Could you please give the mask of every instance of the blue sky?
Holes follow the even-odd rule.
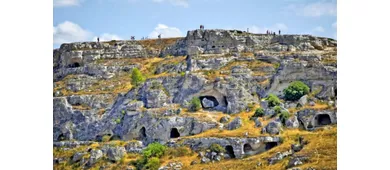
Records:
[[[185,36],[188,30],[198,29],[200,24],[205,25],[205,29],[211,29],[215,28],[226,29],[235,29],[246,30],[248,27],[250,32],[259,33],[263,33],[268,29],[276,32],[280,29],[282,33],[293,34],[309,34],[326,37],[336,38],[337,22],[336,0],[53,0],[53,48],[58,48],[61,43],[87,41],[95,41],[98,36],[101,40],[124,39],[130,39],[131,35],[138,39],[145,37],[153,38],[161,33],[163,37],[172,37]]]

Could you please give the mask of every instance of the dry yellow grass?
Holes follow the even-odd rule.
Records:
[[[166,38],[156,39],[140,40],[136,42],[138,42],[145,48],[149,50],[157,50],[159,51],[167,47],[172,45],[178,41],[180,39],[182,39],[182,37],[178,37],[174,38]]]

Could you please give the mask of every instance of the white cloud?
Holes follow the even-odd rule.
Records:
[[[330,16],[336,16],[337,14],[337,5],[336,1],[329,1],[323,0],[318,2],[307,4],[290,5],[288,8],[294,11],[299,15],[310,17]]]
[[[333,28],[337,29],[337,22],[334,22],[332,25]]]
[[[189,5],[188,0],[153,0],[153,2],[161,3],[163,2],[167,2],[173,5],[177,6],[188,7]]]
[[[288,28],[285,24],[281,23],[278,23],[271,26],[267,27],[265,27],[253,26],[249,27],[249,32],[254,33],[260,33],[265,34],[267,30],[270,31],[274,31],[272,32],[278,33],[278,32],[280,29],[282,33],[288,30]],[[245,29],[244,29],[242,30],[247,30]]]
[[[79,5],[81,0],[53,0],[53,3],[54,7],[60,7],[71,6],[75,6]]]
[[[82,28],[78,25],[69,21],[66,21],[62,23],[57,25],[58,26],[53,27],[53,40],[54,44],[58,44],[83,41],[89,40],[92,36],[92,33]]]
[[[149,34],[149,38],[157,38],[160,33],[162,36],[162,38],[173,37],[178,37],[182,36],[182,34],[180,30],[178,28],[174,27],[170,27],[166,25],[162,24],[158,24],[156,28]]]
[[[325,32],[325,29],[323,27],[319,26],[316,27],[316,29],[315,27],[313,31],[318,32]]]
[[[114,34],[107,33],[103,33],[105,34],[101,34],[99,37],[100,42],[101,41],[105,41],[118,40],[122,40],[124,39],[119,36]],[[97,36],[94,36],[92,39],[92,41],[96,41],[97,40]]]

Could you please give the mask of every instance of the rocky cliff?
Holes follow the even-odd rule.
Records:
[[[168,144],[179,137],[187,140],[182,143],[194,149],[205,148],[216,142],[224,147],[232,146],[232,154],[239,158],[246,154],[251,155],[263,152],[282,143],[278,137],[251,139],[261,136],[280,135],[284,129],[299,129],[312,130],[318,127],[336,123],[337,77],[337,43],[334,39],[303,35],[275,35],[253,34],[236,30],[194,30],[188,32],[185,38],[132,41],[89,42],[63,44],[60,48],[53,51],[53,115],[53,141],[101,141],[107,137],[113,140],[137,140],[146,145],[152,142]],[[282,99],[281,108],[290,114],[288,121],[283,122],[277,117],[257,120],[255,131],[250,131],[253,121],[242,115],[253,114],[255,108],[260,106],[265,109],[266,115],[271,115],[275,112],[273,107],[262,105],[269,94],[275,94]],[[301,81],[310,87],[310,94],[295,102],[284,100],[283,91],[292,81]],[[138,86],[131,85],[131,70],[137,67],[147,78],[145,82]],[[188,110],[192,98],[200,98],[202,110],[194,113]],[[227,115],[243,119],[236,122],[220,122],[220,118]],[[217,130],[227,132],[227,138],[210,132]],[[196,135],[197,139],[185,139]],[[256,126],[260,122],[264,127]]]

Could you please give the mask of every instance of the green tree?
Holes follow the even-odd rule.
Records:
[[[304,95],[309,93],[310,89],[307,85],[300,81],[295,81],[291,83],[287,88],[283,90],[284,96],[286,100],[295,101],[299,99]]]
[[[160,158],[165,152],[167,148],[163,145],[157,142],[156,142],[149,144],[145,150],[143,152],[143,156],[147,158],[154,157]]]
[[[265,114],[265,112],[263,108],[257,108],[253,116],[251,117],[263,117]]]
[[[134,68],[132,71],[131,80],[132,78],[131,83],[132,85],[136,87],[143,83],[146,79],[143,74],[142,74],[138,68]]]
[[[200,110],[201,108],[201,102],[199,98],[197,97],[193,97],[190,102],[190,106],[189,110],[194,112]]]
[[[280,105],[280,100],[276,95],[272,94],[270,94],[266,99],[267,103],[268,101],[268,106],[271,107],[277,106]]]

